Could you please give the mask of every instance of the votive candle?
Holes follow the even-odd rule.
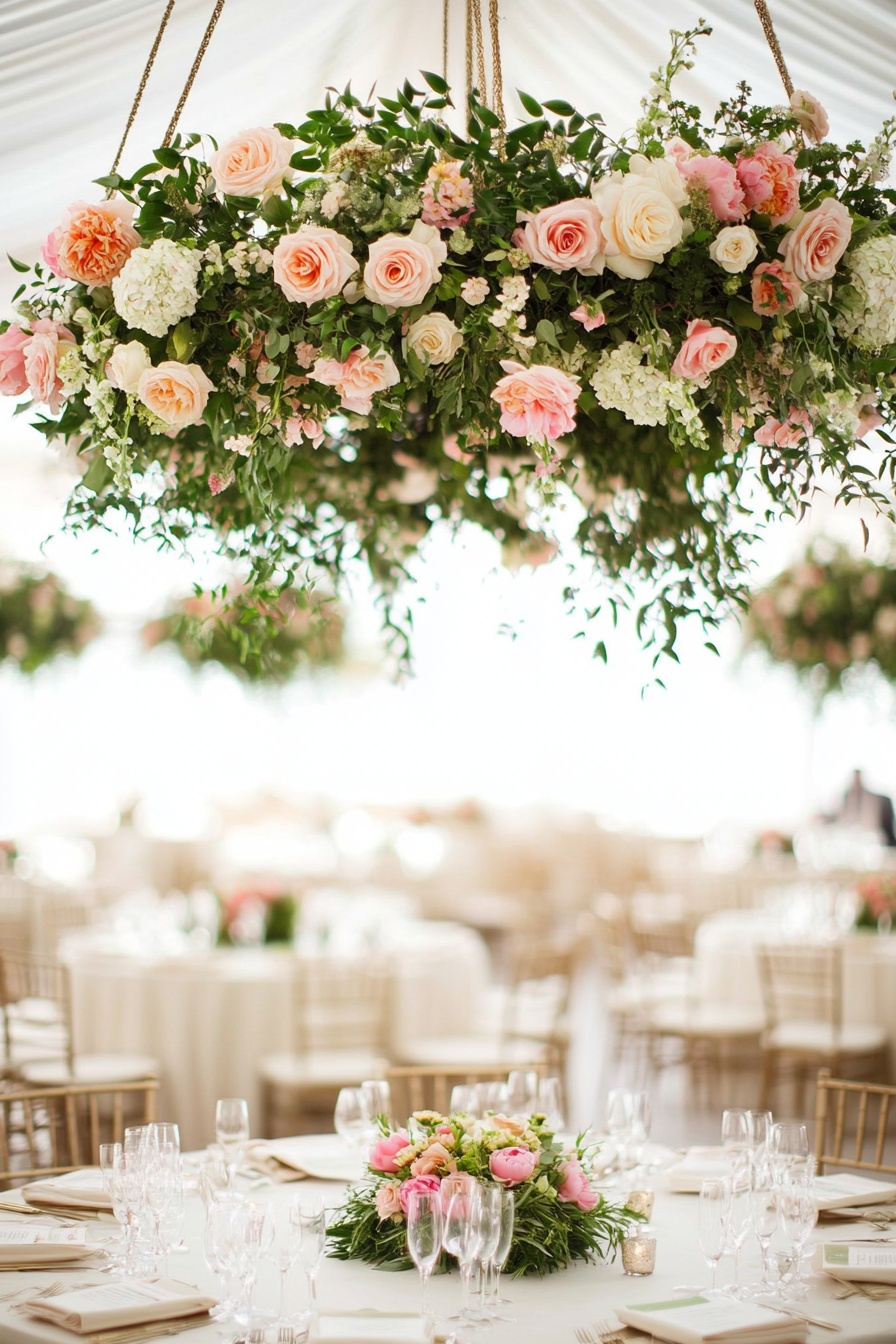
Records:
[[[622,1243],[622,1261],[624,1273],[629,1276],[646,1276],[652,1274],[655,1268],[656,1246],[656,1240],[654,1236],[640,1232],[635,1235],[625,1237]]]
[[[649,1221],[653,1214],[655,1196],[653,1191],[649,1190],[631,1191],[627,1197],[625,1207],[632,1212],[642,1215],[645,1220]]]

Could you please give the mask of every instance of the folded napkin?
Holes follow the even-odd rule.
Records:
[[[721,1179],[728,1175],[730,1167],[729,1156],[723,1147],[695,1147],[687,1150],[681,1159],[666,1168],[664,1177],[668,1191],[676,1193],[699,1193],[703,1180],[714,1178]]]
[[[696,1297],[616,1308],[619,1320],[672,1344],[746,1344],[803,1344],[808,1335],[808,1326],[805,1321],[786,1317],[758,1304]]]
[[[819,1212],[825,1212],[846,1209],[864,1208],[870,1205],[892,1205],[892,1211],[896,1219],[896,1184],[881,1181],[858,1175],[843,1173],[834,1175],[817,1177],[815,1181],[815,1190]]]
[[[860,1282],[872,1282],[896,1285],[896,1245],[888,1244],[834,1242],[822,1243],[816,1247],[813,1259],[813,1267],[835,1278]]]
[[[99,1168],[89,1168],[26,1184],[21,1190],[24,1199],[33,1204],[41,1204],[50,1207],[111,1211],[111,1197],[103,1187],[102,1173]]]
[[[21,1304],[21,1310],[30,1317],[52,1323],[81,1335],[107,1330],[113,1330],[205,1314],[215,1305],[215,1299],[203,1294],[193,1286],[169,1279],[150,1279],[106,1283],[61,1293],[52,1298],[32,1298]]]
[[[429,1344],[431,1336],[422,1317],[417,1315],[392,1315],[371,1310],[362,1310],[343,1314],[320,1314],[317,1338],[322,1344],[384,1344]]]
[[[264,1147],[267,1158],[304,1176],[319,1180],[358,1181],[364,1173],[363,1161],[357,1151],[350,1148],[337,1135],[307,1135],[266,1143]]]
[[[31,1221],[17,1224],[0,1223],[0,1269],[18,1269],[25,1265],[57,1265],[79,1260],[96,1253],[97,1247],[86,1243],[86,1234],[83,1228],[65,1228]]]

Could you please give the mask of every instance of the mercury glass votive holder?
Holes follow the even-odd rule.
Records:
[[[655,1196],[653,1191],[649,1190],[631,1191],[626,1198],[625,1207],[632,1212],[642,1215],[645,1220],[649,1221],[653,1213]]]
[[[656,1237],[643,1233],[625,1237],[622,1242],[622,1262],[625,1275],[641,1277],[652,1274],[655,1268],[656,1248]]]

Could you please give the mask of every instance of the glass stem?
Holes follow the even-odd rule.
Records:
[[[735,1296],[740,1297],[740,1256],[741,1244],[737,1243],[735,1247]]]
[[[427,1287],[429,1272],[422,1268],[420,1273],[421,1281],[421,1315],[425,1325],[428,1318]]]
[[[716,1290],[716,1283],[718,1264],[718,1258],[712,1261],[712,1269],[711,1290],[714,1294]]]

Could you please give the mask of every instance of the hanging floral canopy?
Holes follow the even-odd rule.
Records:
[[[673,48],[628,139],[612,140],[599,116],[519,94],[529,120],[508,129],[499,110],[471,92],[463,132],[449,126],[450,90],[438,74],[367,105],[348,88],[292,124],[252,129],[224,145],[174,134],[138,172],[101,179],[111,197],[65,209],[18,293],[20,318],[0,334],[0,391],[30,398],[40,430],[74,444],[88,468],[69,505],[74,527],[113,526],[123,515],[165,547],[203,536],[239,568],[253,599],[242,603],[241,630],[261,643],[282,589],[323,571],[336,592],[347,567],[366,560],[392,632],[406,641],[411,620],[400,599],[408,565],[432,527],[474,522],[515,553],[543,553],[555,509],[575,510],[577,563],[565,594],[587,616],[636,602],[642,640],[671,654],[680,619],[693,612],[712,628],[727,603],[744,601],[749,544],[763,513],[802,509],[818,485],[847,499],[864,494],[889,513],[893,454],[884,447],[882,465],[858,440],[896,412],[896,196],[884,184],[896,127],[891,119],[870,149],[827,144],[824,109],[797,89],[785,108],[752,107],[745,85],[719,108],[711,126],[672,93],[674,74],[689,65],[700,28],[673,35]]]

